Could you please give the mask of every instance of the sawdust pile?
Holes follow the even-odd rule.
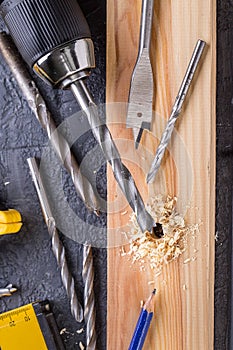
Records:
[[[158,239],[153,238],[149,233],[142,234],[138,225],[134,213],[131,217],[131,230],[130,234],[131,240],[129,255],[132,256],[133,262],[138,261],[142,264],[146,261],[149,262],[151,269],[155,270],[159,273],[164,265],[167,264],[176,259],[186,250],[187,244],[187,239],[190,235],[195,236],[198,230],[199,225],[187,225],[183,217],[178,214],[175,209],[177,198],[168,196],[165,199],[161,194],[152,199],[150,204],[147,205],[147,209],[154,219],[156,223],[162,224],[164,236],[162,238]]]

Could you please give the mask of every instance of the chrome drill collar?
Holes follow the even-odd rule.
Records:
[[[36,73],[45,81],[59,88],[65,89],[71,84],[76,81],[84,78],[90,75],[90,70],[95,67],[94,46],[92,40],[88,38],[83,38],[85,39],[74,40],[63,46],[57,48],[51,52],[42,57],[34,64],[33,68]]]

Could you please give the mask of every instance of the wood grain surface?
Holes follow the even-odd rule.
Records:
[[[127,232],[131,210],[115,182],[110,168],[108,172],[108,244],[108,295],[107,350],[127,349],[140,311],[140,302],[148,297],[154,287],[158,290],[155,302],[155,314],[144,349],[179,350],[213,349],[214,309],[214,253],[215,231],[215,137],[216,42],[215,1],[167,0],[155,1],[151,53],[155,81],[154,92],[154,116],[152,132],[144,135],[139,151],[134,151],[132,131],[125,127],[127,102],[130,79],[137,55],[140,19],[141,0],[108,0],[107,5],[107,114],[108,122],[125,164],[129,167],[146,203],[156,194],[178,196],[177,209],[189,224],[201,224],[196,239],[190,238],[187,250],[182,257],[166,266],[159,277],[150,268],[149,263],[145,263],[143,272],[138,264],[133,264],[129,257],[121,255],[121,246],[125,245],[127,250],[127,240],[123,232]],[[189,93],[164,160],[154,183],[146,185],[145,178],[177,93],[195,45],[199,38],[207,42],[205,53]],[[183,263],[191,257],[190,263]]]

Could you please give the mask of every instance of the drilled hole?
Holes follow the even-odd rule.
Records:
[[[157,222],[155,227],[153,227],[153,231],[152,231],[154,236],[156,236],[158,238],[162,238],[164,235],[162,224],[158,223]]]

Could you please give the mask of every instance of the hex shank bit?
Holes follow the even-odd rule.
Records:
[[[86,326],[86,350],[96,350],[96,341],[95,322],[96,318],[95,309],[95,302],[93,285],[94,281],[94,274],[93,263],[92,250],[90,245],[84,245],[83,250],[83,271],[82,273],[84,285],[84,318]]]
[[[101,148],[104,155],[107,160],[111,165],[114,176],[127,200],[134,212],[142,232],[148,231],[153,234],[156,224],[151,216],[146,210],[145,205],[132,176],[130,172],[122,162],[120,155],[109,130],[106,124],[102,123],[99,117],[97,107],[92,98],[84,82],[81,80],[71,84],[70,88],[86,116],[91,127],[93,134]]]
[[[27,160],[34,183],[39,199],[44,217],[52,243],[52,250],[56,258],[61,274],[61,278],[70,302],[71,312],[77,322],[82,322],[83,318],[83,310],[81,305],[78,300],[75,290],[74,284],[74,280],[69,270],[67,262],[65,255],[65,249],[61,241],[60,241],[58,232],[56,228],[56,223],[51,211],[49,203],[44,186],[41,179],[38,166],[34,157]]]
[[[68,142],[57,129],[51,115],[46,106],[46,104],[35,83],[32,79],[10,36],[5,33],[0,33],[0,50],[5,60],[8,64],[17,81],[22,92],[28,102],[30,108],[43,128],[44,128],[53,147],[57,155],[71,176],[74,185],[77,192],[88,208],[92,208],[95,210],[99,209],[92,186],[84,175],[81,174],[78,164],[71,150]]]
[[[177,119],[180,114],[184,101],[190,86],[202,54],[205,46],[205,42],[199,39],[196,45],[191,59],[177,96],[174,104],[166,127],[164,131],[159,145],[156,152],[155,157],[153,161],[149,172],[147,176],[147,183],[152,182],[161,164],[164,154],[169,142]]]

